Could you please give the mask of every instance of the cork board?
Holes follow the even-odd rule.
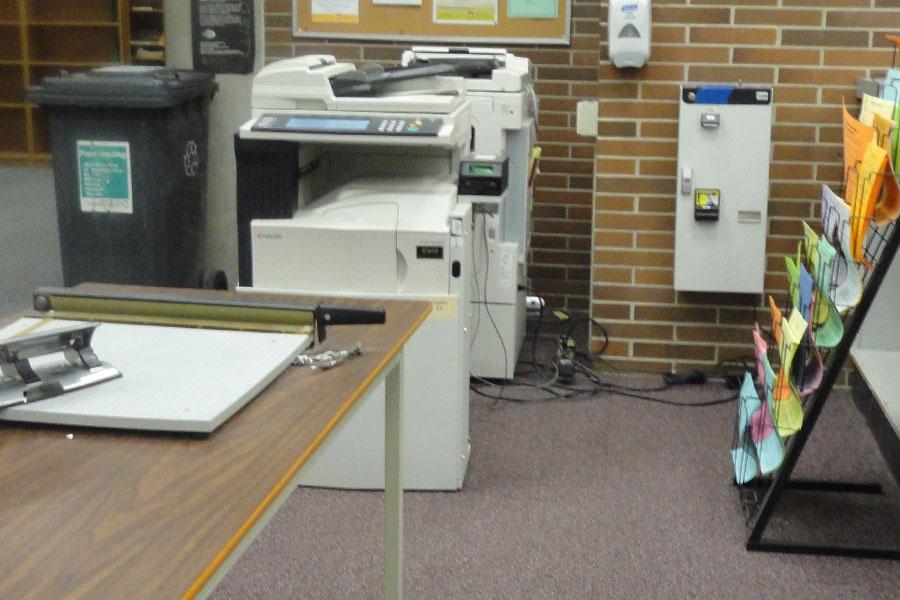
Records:
[[[463,6],[467,4],[485,6],[484,0],[292,0],[293,28],[295,37],[368,40],[435,41],[454,43],[532,43],[560,45],[568,45],[570,37],[571,0],[556,0],[555,10],[545,8],[555,0],[496,0],[495,19],[481,17],[481,21],[461,19],[455,22],[435,22],[454,20],[451,5]],[[539,6],[543,6],[542,16],[536,18],[529,16]],[[444,13],[436,19],[438,8]],[[335,13],[327,14],[331,8]]]

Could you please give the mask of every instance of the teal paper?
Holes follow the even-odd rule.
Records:
[[[508,0],[507,7],[507,18],[554,19],[558,18],[558,4],[557,0]]]
[[[750,416],[759,409],[761,404],[754,385],[752,377],[749,372],[745,372],[739,399],[738,435],[739,446],[731,450],[731,455],[735,470],[735,482],[740,485],[751,481],[756,475],[758,469],[754,445],[751,438],[749,428]]]

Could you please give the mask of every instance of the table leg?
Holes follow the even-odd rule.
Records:
[[[403,550],[402,545],[403,539],[402,430],[403,394],[402,383],[403,357],[401,352],[385,379],[385,471],[384,578],[384,600],[400,600],[402,596],[403,563],[402,558]]]

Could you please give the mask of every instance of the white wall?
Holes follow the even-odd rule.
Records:
[[[250,118],[250,99],[252,75],[219,74],[215,76],[220,88],[210,107],[209,164],[207,202],[207,217],[206,236],[207,240],[206,263],[208,268],[225,270],[232,287],[237,281],[237,267],[235,164],[233,146],[233,135],[238,126]],[[190,1],[185,0],[166,0],[164,4],[165,18],[167,67],[192,69]],[[256,69],[262,68],[264,59],[264,31],[263,0],[255,0],[256,46]]]

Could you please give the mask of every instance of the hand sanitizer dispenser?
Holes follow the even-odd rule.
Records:
[[[609,0],[608,11],[608,46],[610,59],[617,68],[633,67],[638,68],[646,64],[650,56],[651,32],[651,11],[650,0]]]

